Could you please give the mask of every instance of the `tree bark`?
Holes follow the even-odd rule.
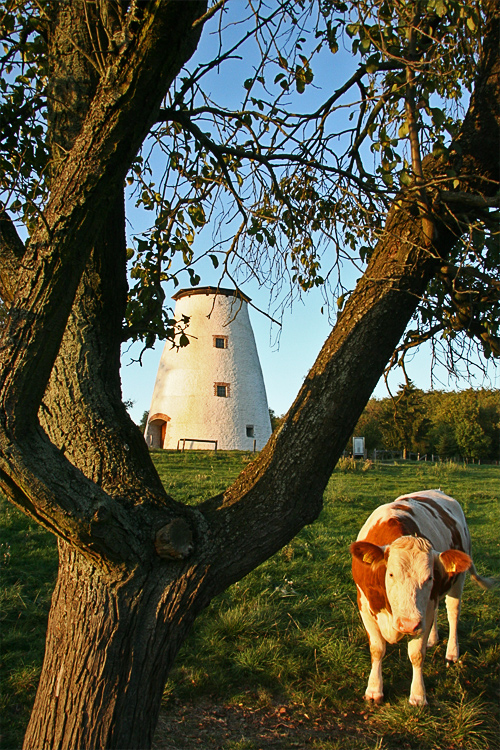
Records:
[[[23,747],[27,750],[94,750],[98,748],[142,750],[151,746],[168,671],[200,607],[200,600],[193,604],[202,577],[196,568],[191,568],[180,578],[172,580],[158,564],[147,571],[122,571],[97,565],[66,543],[59,542],[60,566],[49,617],[45,657],[36,698]]]

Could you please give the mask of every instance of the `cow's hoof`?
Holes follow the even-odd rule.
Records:
[[[366,693],[364,696],[364,700],[368,702],[372,702],[376,705],[380,705],[383,703],[384,697],[383,693]]]
[[[446,658],[445,660],[446,668],[448,668],[454,665],[458,662],[458,659],[452,659]]]
[[[414,696],[410,696],[409,701],[410,705],[411,705],[415,707],[423,707],[427,705],[428,705],[427,701],[425,697]]]

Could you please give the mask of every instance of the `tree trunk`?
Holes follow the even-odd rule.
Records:
[[[123,750],[140,750],[151,747],[167,673],[201,605],[197,594],[202,576],[192,567],[172,583],[159,566],[130,572],[98,565],[64,542],[59,542],[60,566],[49,617],[45,657],[37,694],[24,742],[24,750],[95,750],[99,748]]]

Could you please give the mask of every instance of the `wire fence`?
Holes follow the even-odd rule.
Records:
[[[441,456],[437,454],[414,452],[402,450],[395,450],[375,449],[373,450],[365,450],[364,455],[358,454],[353,455],[352,453],[346,450],[342,453],[345,458],[352,457],[356,459],[369,459],[374,462],[410,461],[439,463],[444,462],[461,463],[481,465],[483,462],[480,458],[476,459],[464,458],[458,455],[454,456]],[[498,460],[486,461],[485,463],[498,465]]]

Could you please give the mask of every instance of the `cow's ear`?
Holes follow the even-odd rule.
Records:
[[[350,545],[350,549],[351,555],[359,560],[363,563],[369,565],[379,563],[384,560],[384,550],[380,547],[369,542],[359,541],[361,542],[355,542]]]
[[[446,572],[450,575],[461,573],[469,570],[472,564],[471,558],[465,553],[459,550],[449,549],[439,555],[439,559]]]

